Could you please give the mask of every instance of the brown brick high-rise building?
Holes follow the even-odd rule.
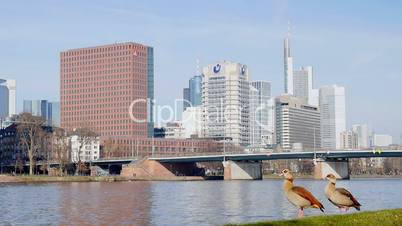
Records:
[[[154,77],[153,60],[153,48],[143,45],[129,42],[86,48],[74,49],[61,52],[60,61],[61,104],[60,108],[61,116],[61,127],[71,130],[75,128],[87,127],[97,132],[103,137],[132,137],[143,138],[152,136],[153,130],[152,105],[146,102],[154,98],[153,81]],[[133,116],[142,122],[134,121],[130,116],[130,106],[134,101],[138,102],[131,108]]]
[[[111,139],[114,148],[104,146],[101,152],[101,158],[148,156],[153,154],[177,155],[182,153],[201,152],[216,152],[218,148],[217,143],[211,140],[203,139],[190,140],[178,139],[153,139],[153,111],[152,101],[154,97],[154,79],[153,48],[139,44],[129,42],[86,48],[74,49],[61,52],[60,57],[60,75],[61,88],[60,99],[61,127],[70,130],[77,128],[88,128],[100,134],[101,142]]]

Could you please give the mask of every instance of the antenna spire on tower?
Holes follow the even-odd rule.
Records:
[[[291,25],[289,20],[288,22],[288,26],[287,35],[288,39],[290,36],[291,26],[289,25]]]

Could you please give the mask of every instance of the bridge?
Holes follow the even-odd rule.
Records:
[[[197,163],[204,162],[222,162],[224,169],[224,179],[228,180],[239,179],[262,179],[262,161],[267,160],[304,159],[310,159],[314,161],[314,177],[319,179],[330,173],[334,173],[338,178],[349,179],[349,171],[348,160],[352,158],[400,157],[402,157],[402,150],[335,150],[333,151],[314,151],[292,152],[282,152],[278,153],[270,152],[246,153],[226,154],[221,153],[217,154],[204,154],[202,155],[194,153],[188,156],[155,156],[139,161],[134,164],[129,164],[122,167],[122,175],[136,177],[151,177],[159,179],[167,178],[174,179],[178,174],[183,175],[187,175],[192,172],[198,172]]]

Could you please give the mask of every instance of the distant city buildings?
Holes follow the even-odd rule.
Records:
[[[184,88],[183,91],[183,111],[185,111],[188,106],[189,108],[191,104],[190,99],[190,89],[188,88]]]
[[[373,145],[376,147],[386,147],[392,144],[392,137],[391,135],[383,134],[374,134],[373,137]]]
[[[154,130],[154,138],[165,138],[166,134],[166,130],[165,127],[155,127]]]
[[[230,138],[232,143],[236,145],[246,146],[250,143],[249,134],[249,78],[247,66],[243,64],[227,61],[221,61],[215,64],[210,64],[203,68],[203,73],[204,77],[202,87],[203,115],[203,136],[216,139],[225,139]]]
[[[47,117],[49,124],[58,127],[60,127],[60,102],[49,102],[48,105],[48,113]]]
[[[0,118],[4,119],[7,117],[11,117],[11,116],[16,114],[16,81],[11,79],[0,79]]]
[[[5,119],[9,114],[9,92],[7,86],[1,84],[1,82],[5,82],[5,80],[0,80],[0,119]]]
[[[359,147],[358,141],[359,141],[357,133],[351,130],[342,131],[340,137],[341,149],[358,149]]]
[[[283,95],[275,98],[276,118],[276,126],[275,130],[276,134],[276,142],[283,150],[300,149],[305,149],[320,148],[321,143],[320,112],[317,107],[308,105],[301,99],[290,95]]]
[[[252,81],[250,84],[250,134],[250,146],[255,147],[269,145],[273,145],[274,125],[274,109],[273,102],[271,98],[271,86],[270,82],[262,81]]]
[[[183,111],[185,111],[187,107],[194,106],[192,107],[200,106],[202,103],[202,93],[201,95],[202,89],[202,76],[200,75],[196,75],[189,80],[189,87],[183,89],[183,101],[184,99],[183,107]]]
[[[293,95],[302,99],[308,104],[312,106],[315,101],[314,100],[313,94],[314,96],[313,89],[313,69],[310,65],[305,67],[301,67],[300,70],[295,70],[293,73],[293,83],[294,83],[293,87],[294,91]]]
[[[201,105],[196,107],[189,107],[183,112],[182,117],[182,125],[184,129],[185,134],[184,135],[185,138],[195,138],[202,137],[202,109]]]
[[[341,133],[346,130],[346,118],[345,95],[345,91],[344,87],[334,85],[330,86],[324,86],[320,88],[320,97],[319,101],[321,114],[321,136],[322,148],[337,149],[341,149],[341,141],[340,137]]]
[[[355,124],[353,125],[352,126],[352,131],[357,134],[358,138],[358,148],[361,149],[365,149],[370,147],[370,139],[371,133],[369,128],[367,124]]]
[[[99,159],[100,155],[100,144],[99,137],[95,137],[90,139],[90,140],[84,142],[78,135],[74,135],[69,138],[71,142],[71,161],[75,163],[80,162],[88,162],[93,161]]]
[[[47,100],[24,100],[23,103],[23,112],[28,113],[30,113],[35,116],[39,116],[46,120],[47,124],[59,127],[60,125],[60,103],[58,102],[50,102]]]
[[[184,139],[185,137],[185,131],[183,126],[181,122],[177,121],[178,122],[168,122],[164,128],[165,128],[165,138],[170,139]]]

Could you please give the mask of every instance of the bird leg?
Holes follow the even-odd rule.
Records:
[[[303,218],[304,216],[304,212],[303,208],[300,208],[298,211],[298,218]]]
[[[347,207],[341,207],[339,208],[341,213],[346,212],[347,211]]]

